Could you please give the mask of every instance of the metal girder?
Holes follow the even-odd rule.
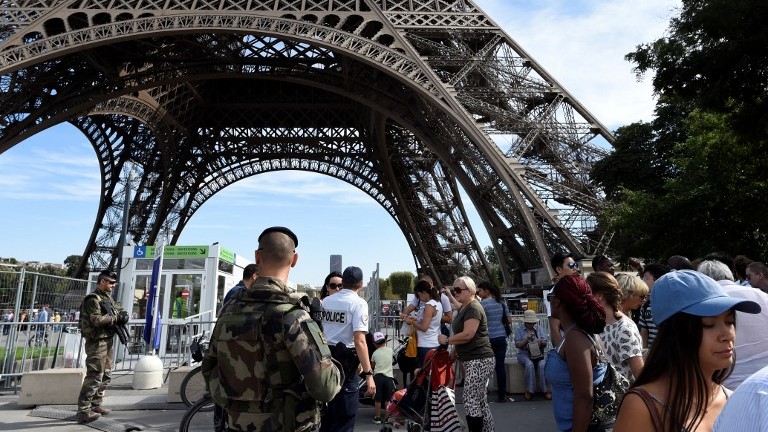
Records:
[[[333,176],[364,190],[393,216],[412,249],[415,263],[444,283],[459,274],[488,276],[488,264],[469,224],[460,190],[464,190],[477,210],[499,256],[506,285],[516,284],[520,271],[544,267],[552,251],[564,250],[583,255],[605,247],[595,219],[603,207],[602,193],[589,183],[589,169],[608,151],[592,143],[599,136],[611,143],[612,134],[470,0],[20,0],[0,5],[0,153],[41,130],[66,120],[76,125],[92,142],[102,170],[102,195],[96,222],[85,252],[93,267],[114,266],[124,194],[120,178],[130,167],[140,174],[129,212],[129,231],[137,242],[153,243],[162,235],[174,242],[195,212],[218,191],[243,178],[274,170],[305,170]]]

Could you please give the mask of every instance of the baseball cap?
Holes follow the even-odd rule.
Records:
[[[293,240],[295,247],[298,247],[298,239],[295,233],[294,233],[289,229],[285,227],[279,226],[274,226],[265,229],[259,236],[257,240],[259,243],[263,237],[267,234],[273,232],[279,232],[287,235]]]
[[[759,304],[753,301],[729,296],[716,281],[703,274],[693,270],[678,270],[666,274],[657,279],[651,292],[651,303],[654,322],[659,325],[677,312],[684,312],[692,315],[705,317],[718,315],[730,309],[747,313],[756,314],[762,312]]]
[[[348,284],[356,284],[362,282],[363,276],[362,270],[359,267],[351,266],[345,269],[342,276],[342,282]]]
[[[387,336],[380,332],[375,332],[373,336],[373,341],[377,344],[379,344],[384,342],[387,340]]]

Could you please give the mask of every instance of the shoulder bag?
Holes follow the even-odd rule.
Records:
[[[584,332],[590,339],[597,351],[599,363],[605,363],[607,367],[602,381],[594,386],[593,393],[594,397],[592,414],[591,425],[605,425],[614,423],[622,400],[629,386],[629,381],[621,374],[616,369],[606,358],[600,345],[590,333]]]
[[[509,318],[506,307],[502,303],[502,322],[504,326],[505,332],[508,338],[512,333],[513,331]]]

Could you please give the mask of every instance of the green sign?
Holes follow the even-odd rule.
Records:
[[[204,258],[208,256],[209,250],[209,246],[169,246],[171,245],[163,247],[163,259],[182,258]]]
[[[224,261],[234,264],[235,262],[235,254],[231,251],[225,248],[221,247],[219,249],[219,258]]]

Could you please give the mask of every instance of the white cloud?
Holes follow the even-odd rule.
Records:
[[[640,44],[652,41],[662,36],[679,0],[647,0],[640,3],[634,0],[596,1],[536,1],[476,0],[478,5],[548,72],[605,125],[611,129],[640,120],[649,121],[652,117],[655,103],[649,78],[638,83],[632,69],[633,65],[625,60],[624,56]]]

